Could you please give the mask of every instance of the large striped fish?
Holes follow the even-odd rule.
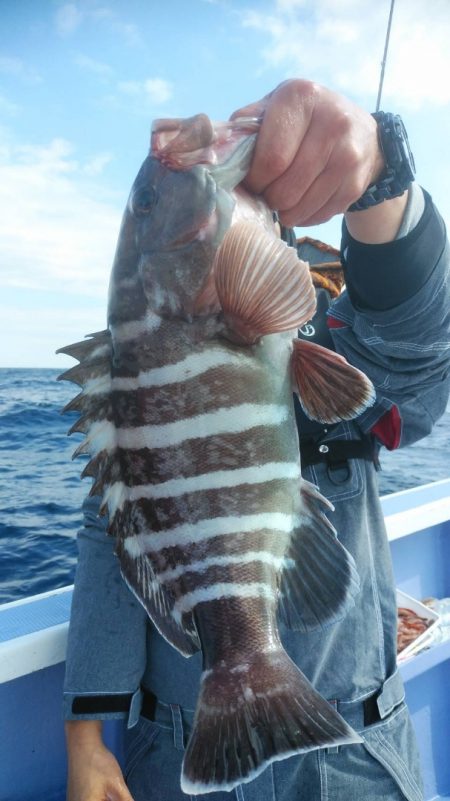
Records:
[[[355,416],[371,401],[372,389],[367,379],[336,355],[294,339],[295,330],[314,315],[315,295],[307,266],[277,236],[271,213],[264,203],[238,187],[249,166],[259,121],[244,119],[213,125],[205,115],[186,120],[158,121],[153,128],[152,148],[135,181],[123,219],[110,285],[108,329],[63,350],[81,362],[61,377],[82,385],[82,392],[65,408],[82,412],[73,429],[88,435],[76,452],[88,452],[92,457],[84,473],[95,478],[91,493],[102,495],[124,578],[145,607],[158,631],[185,656],[203,650],[203,669],[196,714],[183,765],[181,789],[190,795],[232,788],[257,776],[269,763],[309,749],[359,742],[360,738],[313,688],[283,650],[277,627],[277,612],[286,623],[301,631],[325,625],[344,615],[358,591],[358,579],[352,558],[340,544],[325,514],[331,506],[302,476],[292,398],[293,383],[307,414],[330,422]]]

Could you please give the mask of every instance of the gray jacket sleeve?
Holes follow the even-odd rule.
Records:
[[[128,716],[136,718],[140,701],[139,689],[146,662],[146,638],[147,614],[122,579],[118,560],[114,553],[114,540],[106,534],[106,518],[98,515],[100,497],[88,497],[83,506],[84,524],[78,535],[79,558],[76,573],[69,632],[64,693],[64,715],[66,719],[89,718],[97,719]]]
[[[444,224],[426,192],[425,205],[417,225],[393,242],[383,246],[361,245],[344,232],[343,251],[347,290],[335,301],[330,310],[329,323],[336,350],[370,377],[376,389],[376,403],[357,419],[363,431],[371,431],[389,448],[407,445],[429,434],[435,422],[445,411],[450,389],[450,251]]]

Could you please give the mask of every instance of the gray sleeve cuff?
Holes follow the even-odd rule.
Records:
[[[408,192],[408,200],[401,225],[397,234],[396,239],[400,239],[406,236],[410,231],[414,229],[419,222],[423,214],[425,207],[425,200],[423,190],[417,182],[413,182],[410,186]]]
[[[81,693],[65,692],[63,698],[63,716],[65,720],[99,720],[122,719],[126,722],[127,728],[131,728],[138,722],[142,704],[142,691],[138,689],[133,692],[127,693]]]

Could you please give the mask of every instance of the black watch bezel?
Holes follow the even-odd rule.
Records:
[[[415,175],[415,164],[404,123],[399,115],[379,111],[372,115],[377,122],[379,142],[384,157],[385,169],[377,182],[368,187],[360,199],[350,206],[348,211],[355,211],[364,210],[379,204],[386,200],[402,195],[414,179]]]

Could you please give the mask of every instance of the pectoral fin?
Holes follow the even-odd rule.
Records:
[[[334,423],[355,418],[375,402],[375,390],[369,379],[359,370],[348,363],[345,358],[335,352],[314,343],[296,339],[293,343],[292,366],[293,384],[304,412],[311,419],[324,423]]]
[[[315,293],[307,264],[298,259],[297,252],[275,236],[261,229],[259,225],[249,221],[241,221],[232,226],[225,236],[217,252],[214,267],[217,292],[223,311],[225,321],[233,339],[243,344],[255,344],[263,335],[292,330],[302,325],[313,316],[315,307]]]

